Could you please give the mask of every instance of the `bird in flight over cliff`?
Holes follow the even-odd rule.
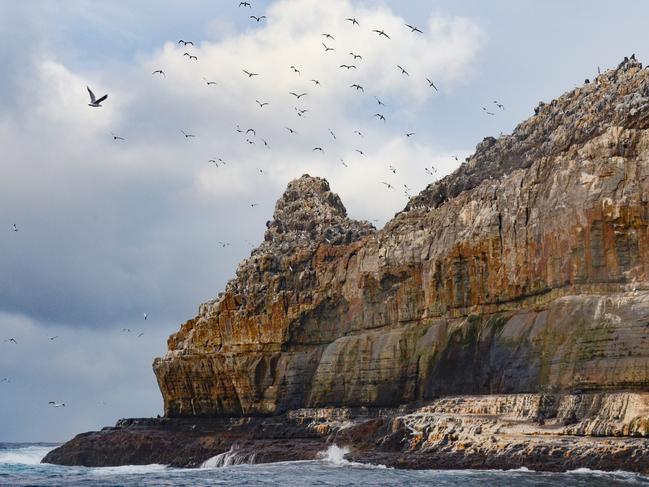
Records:
[[[215,81],[208,80],[207,78],[203,77],[203,80],[206,82],[207,86],[213,85],[217,85],[218,83]]]
[[[364,88],[360,85],[358,84],[354,84],[349,87],[354,88],[358,91],[359,90],[364,92]]]
[[[405,24],[405,26],[411,29],[411,32],[417,32],[423,34],[423,32],[418,28],[409,24]]]
[[[291,69],[296,73],[301,76],[301,71],[293,65],[289,67],[291,68],[289,69]]]
[[[19,231],[16,224],[14,223],[11,229],[13,232],[17,232]]]
[[[110,132],[112,137],[115,141],[120,140],[125,141],[126,139],[113,133],[114,132]]]
[[[504,110],[504,105],[498,102],[499,101],[494,101],[493,103],[499,108],[503,110]]]
[[[437,175],[436,174],[437,170],[435,168],[431,166],[431,168],[425,168],[426,173],[433,177]]]
[[[409,73],[402,67],[403,66],[397,65],[397,69],[398,68],[401,70],[401,74],[409,76]]]
[[[320,34],[324,37],[328,39],[335,40],[335,39],[332,35],[327,33],[322,33],[324,34]]]
[[[426,78],[427,81],[429,85],[429,87],[431,87],[435,89],[435,91],[438,91],[438,89],[434,83],[433,81],[428,78]]]
[[[289,127],[286,127],[285,126],[286,130],[288,130],[290,134],[296,134],[298,133]]]
[[[379,37],[383,36],[389,39],[391,38],[382,30],[375,29],[375,30],[371,31],[377,33]]]
[[[189,61],[193,60],[197,61],[198,59],[198,57],[187,52],[186,51],[183,55],[183,56],[187,56]]]
[[[185,46],[189,45],[194,46],[194,43],[191,41],[185,41],[182,39],[178,41],[178,44],[183,44]]]
[[[195,138],[195,135],[187,133],[182,130],[180,132],[183,134],[186,139],[191,138]]]
[[[8,338],[10,339],[5,339],[4,342],[13,342],[14,344],[18,344],[18,342],[14,339],[16,338]]]
[[[60,403],[53,401],[49,401],[48,404],[56,408],[60,407],[64,407],[67,405],[64,403]]]
[[[152,72],[152,75],[159,74],[166,78],[166,74],[165,73],[162,69],[159,69]]]
[[[334,48],[328,47],[324,42],[322,44],[325,50],[325,52],[332,51],[336,49]]]
[[[373,115],[373,119],[375,117],[377,117],[385,123],[386,121],[386,120],[385,116],[379,113],[377,113]]]
[[[356,18],[347,18],[344,20],[349,21],[354,25],[360,26],[360,25]]]
[[[262,16],[264,15],[258,17],[253,15],[252,15],[248,18],[253,19],[258,22],[262,20],[262,19],[266,19],[266,16]]]
[[[256,100],[256,103],[260,106],[258,107],[262,108],[267,105],[269,105],[269,102],[261,102],[258,100]]]
[[[394,189],[394,187],[389,183],[385,182],[381,182],[381,184],[386,185],[387,188],[390,189]]]
[[[293,92],[290,92],[288,93],[294,96],[299,100],[302,97],[307,95],[309,93],[302,93],[298,94]]]
[[[98,100],[95,96],[91,89],[87,86],[87,90],[89,94],[90,98],[90,102],[88,105],[92,107],[102,107],[101,103],[107,99],[108,95],[106,94],[100,98]]]
[[[250,72],[246,70],[241,70],[250,78],[251,78],[255,76],[259,76],[259,73],[256,73]]]

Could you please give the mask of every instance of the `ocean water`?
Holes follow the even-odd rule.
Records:
[[[344,449],[333,447],[322,453],[322,460],[257,465],[253,464],[240,464],[241,459],[233,451],[208,460],[202,469],[178,469],[157,465],[96,468],[74,467],[65,467],[40,463],[41,458],[55,446],[39,444],[0,444],[0,486],[104,486],[108,487],[155,486],[280,486],[284,487],[303,486],[383,486],[413,487],[418,486],[490,486],[506,487],[533,486],[538,487],[551,486],[602,487],[644,485],[649,486],[649,477],[626,472],[609,473],[586,470],[579,470],[562,474],[534,472],[525,470],[503,471],[438,471],[434,470],[412,471],[389,469],[384,467],[352,463],[344,460]]]

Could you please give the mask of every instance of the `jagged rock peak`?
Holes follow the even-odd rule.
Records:
[[[280,242],[295,241],[320,243],[325,241],[331,244],[342,244],[354,241],[374,231],[374,227],[367,222],[361,222],[349,219],[345,208],[339,196],[331,191],[327,180],[306,174],[301,177],[290,182],[285,191],[276,204],[272,220],[267,223],[268,230],[265,235],[265,242]]]
[[[618,66],[599,75],[594,79],[548,103],[540,102],[533,116],[516,127],[512,134],[496,138],[488,137],[478,144],[475,153],[453,173],[430,185],[418,195],[411,199],[405,208],[405,212],[419,208],[436,208],[463,192],[477,186],[486,179],[498,178],[515,170],[529,167],[535,160],[556,155],[601,134],[609,128],[615,126],[626,128],[640,129],[649,127],[649,70],[643,68],[641,63],[633,56],[625,58]]]

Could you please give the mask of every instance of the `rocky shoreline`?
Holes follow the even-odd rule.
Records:
[[[334,444],[347,449],[346,460],[409,469],[513,469],[522,467],[539,471],[564,471],[582,468],[649,473],[649,415],[646,409],[648,394],[638,393],[560,395],[523,394],[476,396],[458,396],[436,400],[425,406],[391,409],[345,408],[300,409],[272,417],[127,419],[100,431],[81,434],[48,454],[42,462],[67,465],[104,466],[157,463],[178,467],[198,467],[216,455],[230,456],[230,463],[262,463],[318,459],[329,446]]]

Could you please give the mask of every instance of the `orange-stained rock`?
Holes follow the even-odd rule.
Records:
[[[536,115],[519,125],[511,135],[485,139],[466,163],[449,176],[429,186],[378,232],[369,223],[350,220],[339,197],[330,191],[327,181],[306,175],[290,183],[277,204],[263,243],[240,266],[220,297],[200,306],[199,314],[169,338],[169,353],[153,362],[168,416],[268,415],[302,407],[351,406],[392,406],[457,394],[640,390],[649,387],[649,72],[632,59],[590,83],[537,108]]]

